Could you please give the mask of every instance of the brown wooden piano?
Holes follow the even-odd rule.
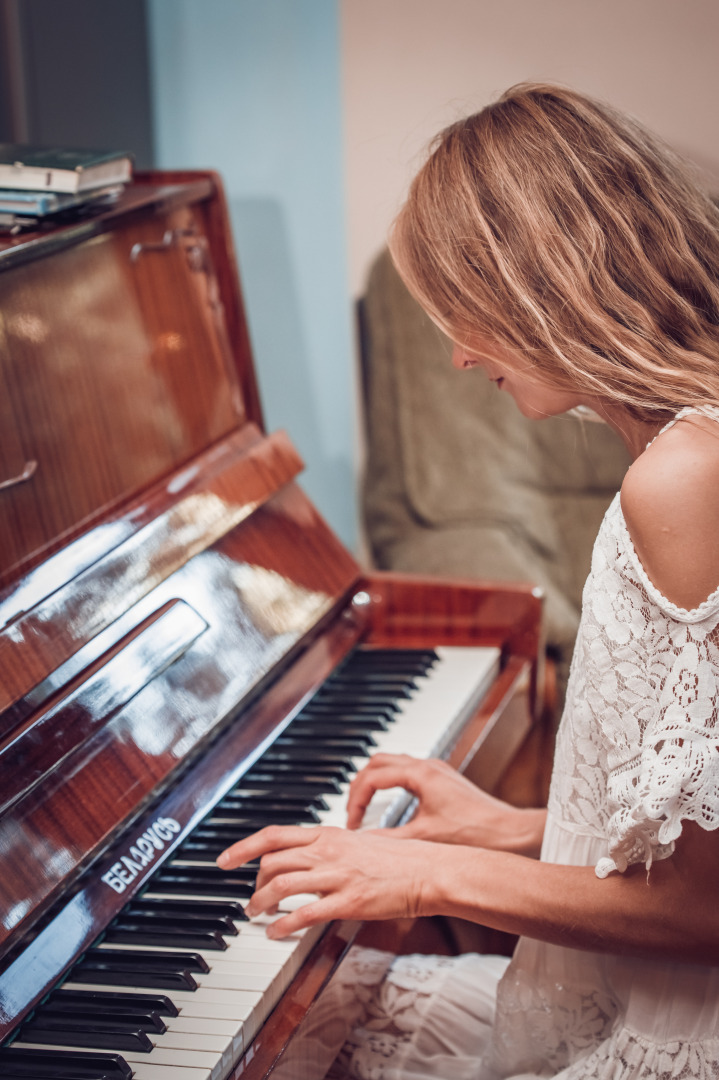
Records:
[[[216,868],[214,858],[233,838],[271,821],[339,822],[348,776],[377,747],[443,756],[491,789],[531,724],[541,600],[531,588],[437,581],[363,572],[295,483],[302,463],[285,435],[264,430],[221,185],[212,173],[143,174],[112,204],[88,217],[2,240],[0,256],[0,1077],[199,1080],[267,1077],[288,1054],[296,1030],[347,947],[357,926],[339,923],[283,944],[267,941],[262,926],[243,921],[242,903],[252,891],[252,869],[226,874]],[[379,809],[387,825],[408,811],[402,798]]]

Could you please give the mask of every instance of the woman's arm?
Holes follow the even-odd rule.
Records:
[[[270,827],[230,847],[217,862],[227,869],[261,857],[257,888],[246,910],[252,915],[274,909],[283,898],[302,893],[316,894],[319,898],[274,922],[267,933],[279,938],[313,924],[336,918],[381,919],[435,915],[459,916],[498,929],[580,949],[648,956],[666,955],[687,962],[719,964],[719,832],[709,833],[689,822],[670,858],[655,863],[648,874],[643,865],[599,880],[591,867],[574,867],[543,863],[522,855],[458,845],[397,838],[391,830],[359,833],[330,828]]]

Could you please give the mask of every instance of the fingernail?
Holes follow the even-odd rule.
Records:
[[[226,868],[229,861],[228,855],[224,852],[218,856],[216,861],[218,866],[222,868]]]

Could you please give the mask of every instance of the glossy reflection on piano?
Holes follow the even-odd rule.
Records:
[[[531,724],[541,600],[529,588],[444,582],[362,571],[295,483],[302,462],[286,437],[264,429],[221,185],[212,173],[158,173],[139,176],[116,205],[95,217],[0,244],[0,855],[0,1073],[6,1077],[198,1080],[266,1076],[291,1045],[295,1031],[352,940],[357,924],[332,924],[284,941],[268,941],[262,921],[248,922],[243,912],[256,869],[222,873],[214,859],[233,840],[270,822],[342,822],[347,783],[366,757],[382,749],[441,756],[490,788]],[[406,795],[372,808],[378,822],[391,826],[407,808]]]

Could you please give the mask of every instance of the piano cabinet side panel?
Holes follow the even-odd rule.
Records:
[[[539,668],[542,631],[542,592],[532,585],[434,578],[408,574],[376,572],[365,577],[359,586],[368,606],[370,622],[367,644],[371,646],[424,647],[442,645],[495,645],[501,648],[505,665],[511,657],[526,659],[531,665],[531,699],[533,712],[538,708],[538,685],[541,675]]]

